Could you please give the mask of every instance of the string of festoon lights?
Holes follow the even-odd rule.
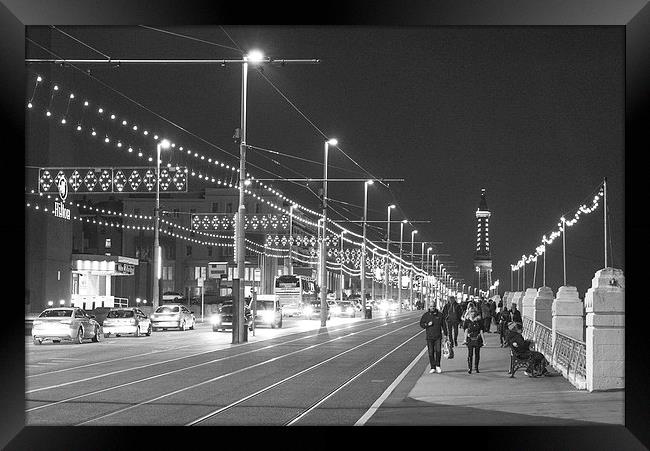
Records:
[[[137,124],[130,124],[128,120],[124,119],[113,113],[109,114],[103,107],[90,107],[90,100],[84,100],[83,106],[96,114],[100,119],[109,118],[116,123],[120,123],[134,133],[138,133],[139,128]],[[318,217],[322,217],[321,213],[311,209],[292,200],[278,191],[270,185],[266,184],[247,173],[247,177],[268,191],[284,201],[291,203],[296,207]],[[185,150],[182,145],[177,150],[197,159],[234,172],[239,172],[238,168],[208,157],[190,149]],[[203,174],[187,167],[185,172],[194,177],[229,187],[234,189],[238,189],[236,185]],[[280,211],[290,214],[288,210],[265,199],[253,192],[245,189],[246,193]],[[115,140],[105,134],[104,143],[115,142],[117,148],[124,147],[129,153],[133,152],[133,146],[124,146],[119,139]],[[56,92],[63,91],[58,84],[54,84],[51,98],[46,113],[47,118],[52,115],[50,109],[52,101]],[[34,92],[28,104],[28,108],[34,108],[33,100],[39,84],[43,81],[43,77],[38,75],[35,82]],[[328,222],[349,234],[363,239],[361,235],[346,229],[328,217]],[[64,126],[67,122],[66,118],[71,100],[76,99],[74,93],[69,93],[66,111],[60,122]],[[146,129],[141,129],[142,136],[158,141],[159,137],[157,133],[150,132]],[[296,220],[315,227],[320,226],[316,223],[300,216],[295,216]],[[348,238],[343,239],[353,245],[362,246],[361,242],[356,242]],[[382,253],[383,249],[369,242],[370,247],[376,247],[376,252]],[[390,260],[396,262],[399,258],[391,252]],[[145,156],[140,148],[137,154],[141,159]],[[77,122],[77,131],[82,131],[81,122]],[[147,159],[151,163],[154,158],[151,154]],[[91,135],[96,136],[97,132],[92,128]],[[171,142],[171,147],[176,149],[176,143]],[[327,228],[329,232],[336,233],[333,229]],[[172,167],[171,163],[167,163],[168,168]]]
[[[546,252],[546,245],[549,245],[553,243],[555,239],[559,238],[564,230],[563,225],[564,223],[567,227],[571,227],[577,223],[582,215],[590,214],[591,213],[598,208],[600,199],[604,196],[604,185],[601,183],[597,189],[596,187],[597,194],[595,194],[591,200],[591,205],[587,207],[586,203],[582,203],[576,210],[571,220],[567,220],[565,215],[561,216],[557,226],[559,228],[551,232],[547,235],[543,235],[541,244],[535,248],[535,253],[527,255],[522,255],[522,258],[515,264],[511,264],[511,271],[517,271],[525,265],[532,262],[536,262],[538,257],[542,255]]]
[[[229,170],[231,174],[231,181],[227,182],[188,167],[185,171],[188,175],[238,190],[238,185],[232,183],[232,176],[240,171],[237,167],[204,155],[191,149],[186,149],[179,145],[177,151],[194,158],[199,162],[206,162],[211,165]],[[84,113],[88,111],[93,112],[101,119],[109,118],[115,124],[121,124],[127,130],[139,135],[145,138],[149,138],[156,142],[160,139],[159,134],[133,124],[126,119],[114,113],[108,113],[102,106],[91,107],[91,101],[86,99],[83,103]],[[270,185],[258,180],[247,171],[247,186],[254,182],[282,200],[292,204],[302,210],[317,216],[322,216],[321,214],[292,200]],[[135,153],[133,145],[124,144],[121,139],[115,139],[104,132],[104,140],[106,144],[114,143],[116,148],[124,148],[129,153]],[[245,189],[246,193],[282,212],[289,213],[287,209],[263,198],[250,190]],[[53,117],[51,107],[55,94],[64,90],[58,84],[53,84],[49,105],[45,109],[46,117]],[[34,92],[27,105],[28,109],[33,109],[35,105],[34,98],[37,88],[44,79],[39,74],[36,79]],[[70,102],[78,97],[70,91],[66,112],[58,123],[63,126],[69,122],[66,118]],[[154,154],[146,156],[138,146],[138,152],[133,154],[150,162],[154,162]],[[317,223],[297,215],[296,220],[317,228]],[[82,126],[82,120],[78,120],[75,128],[79,133],[87,128]],[[90,130],[91,137],[97,136],[97,131],[91,125]],[[176,143],[172,142],[170,145],[172,149],[176,149]],[[171,168],[172,164],[168,163],[167,167]]]
[[[84,100],[83,106],[90,111],[94,111],[100,119],[109,118],[116,123],[121,122],[122,126],[126,127],[136,134],[139,128],[137,124],[131,125],[128,120],[120,118],[114,113],[109,114],[102,106],[96,108],[90,107],[90,100]],[[296,207],[311,214],[322,217],[320,213],[310,209],[288,198],[272,187],[256,179],[247,172],[248,177],[279,198],[292,203]],[[185,173],[199,178],[236,189],[236,185],[205,175],[190,168],[186,168]],[[185,150],[181,145],[178,150],[202,161],[213,163],[212,159],[190,149]],[[250,190],[245,189],[246,193],[280,211],[290,213],[287,209],[281,207],[263,198]],[[134,151],[131,145],[123,145],[120,139],[114,140],[105,133],[104,142],[108,144],[114,141],[117,148],[125,148],[130,154]],[[52,117],[51,107],[55,93],[63,91],[58,84],[54,84],[49,104],[46,110],[46,117]],[[34,91],[32,97],[28,103],[28,108],[31,109],[35,106],[33,100],[39,84],[44,80],[39,74],[36,79]],[[70,102],[77,97],[70,91],[65,113],[60,122],[64,126],[67,122],[66,116],[69,110]],[[219,161],[215,159],[214,164],[232,172],[239,172],[238,168]],[[158,141],[159,137],[155,132],[150,133],[147,129],[142,129],[142,136]],[[300,216],[296,216],[296,220],[315,227],[320,225]],[[362,236],[344,228],[330,219],[330,223],[336,225],[340,230],[361,238]],[[343,239],[353,245],[361,246],[362,244],[349,239]],[[81,120],[76,125],[77,131],[82,131]],[[140,148],[137,154],[140,158],[144,158],[144,154]],[[91,136],[97,136],[95,128],[91,127]],[[153,156],[146,157],[149,162],[153,162]],[[377,247],[376,252],[382,252],[381,248]],[[176,143],[171,143],[172,148],[176,147]],[[168,168],[172,167],[172,163],[167,163]],[[397,257],[392,253],[392,261]],[[375,243],[369,243],[372,248]],[[336,233],[331,229],[327,228],[331,232]]]
[[[94,112],[99,119],[111,121],[116,124],[121,124],[127,130],[157,142],[160,137],[157,132],[152,132],[114,113],[109,113],[101,106],[91,107],[91,102],[85,98],[83,102],[83,117],[77,122],[76,129],[79,133],[87,128],[82,126],[86,111]],[[272,186],[262,182],[247,172],[247,186],[253,182],[277,197],[292,204],[294,207],[318,217],[322,218],[322,214],[296,202],[285,196]],[[177,151],[195,158],[199,162],[207,162],[215,168],[223,168],[233,174],[239,173],[239,169],[226,163],[201,154],[193,150],[178,146]],[[206,181],[238,190],[238,186],[232,183],[232,175],[230,182],[188,167],[184,170],[188,175]],[[129,153],[151,162],[155,159],[153,155],[146,156],[139,147],[136,154],[133,145],[123,144],[121,139],[116,139],[104,133],[104,144],[114,144],[115,148],[123,148]],[[362,242],[358,242],[345,236],[354,236],[363,240],[363,236],[359,234],[346,229],[328,217],[328,222],[339,229],[338,233],[328,227],[327,230],[337,235],[344,231],[343,240],[353,245],[362,247]],[[398,263],[400,259],[397,255],[389,251],[387,255],[385,249],[366,239],[369,249],[394,263]],[[285,213],[292,214],[289,210],[261,197],[248,189],[244,189],[244,192],[275,209]],[[56,93],[64,93],[58,83],[53,84],[49,105],[45,108],[47,117],[53,117],[51,108]],[[61,117],[59,124],[64,127],[68,121],[67,117],[71,102],[78,98],[73,92],[68,91],[66,113]],[[27,105],[28,109],[33,109],[35,104],[34,99],[38,88],[44,79],[39,74],[36,78],[33,94]],[[294,219],[305,224],[318,228],[320,224],[298,215],[293,215]],[[93,137],[97,136],[97,131],[91,125],[89,134]],[[425,274],[414,267],[410,269],[419,274]],[[407,267],[413,266],[409,262],[403,261],[403,265]],[[171,142],[171,148],[176,149],[176,143]],[[168,162],[167,167],[171,168],[172,164]],[[250,243],[254,245],[261,246],[257,243]],[[194,234],[199,232],[193,229]]]

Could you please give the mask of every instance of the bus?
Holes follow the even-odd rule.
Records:
[[[317,301],[316,281],[312,278],[301,275],[282,275],[275,278],[274,289],[274,293],[283,312],[283,316],[301,316],[303,305],[308,305],[312,302]]]

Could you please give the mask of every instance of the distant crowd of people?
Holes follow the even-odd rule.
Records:
[[[479,373],[480,351],[485,343],[484,333],[499,333],[500,347],[509,347],[515,356],[522,359],[528,360],[529,364],[525,373],[530,376],[547,374],[546,366],[548,363],[542,354],[529,348],[533,342],[523,339],[522,330],[522,317],[516,303],[512,303],[510,310],[499,297],[498,303],[494,298],[488,299],[481,297],[472,300],[466,299],[460,302],[456,301],[455,297],[450,296],[441,311],[432,302],[420,320],[420,325],[426,332],[426,341],[431,368],[430,373],[442,373],[441,362],[442,345],[446,340],[448,347],[458,347],[458,339],[459,329],[463,331],[462,343],[467,347],[467,358],[468,374]],[[493,324],[497,329],[491,332]]]

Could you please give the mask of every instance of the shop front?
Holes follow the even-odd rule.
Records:
[[[85,310],[92,310],[98,307],[125,307],[129,305],[129,297],[119,297],[114,295],[113,289],[117,281],[114,277],[127,277],[135,275],[135,268],[138,264],[138,259],[120,256],[77,254],[72,254],[72,287],[71,302],[72,306],[79,307]]]

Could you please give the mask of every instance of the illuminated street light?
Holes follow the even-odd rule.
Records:
[[[362,226],[363,234],[362,244],[361,259],[361,270],[360,277],[361,287],[362,309],[364,317],[365,319],[366,309],[365,279],[366,251],[366,230],[367,214],[368,192],[368,186],[372,185],[375,182],[372,180],[368,180],[364,182],[364,199],[363,222]]]
[[[385,302],[388,298],[390,278],[389,271],[389,254],[390,236],[390,232],[391,210],[397,207],[393,203],[387,207],[387,235],[386,254],[385,267],[384,265],[385,275],[385,283],[384,298]]]
[[[154,229],[154,242],[153,269],[154,273],[152,294],[153,298],[153,305],[155,309],[158,305],[159,299],[159,285],[161,277],[161,264],[161,253],[159,241],[159,222],[160,218],[159,214],[160,204],[160,159],[161,149],[169,149],[171,145],[169,140],[164,139],[157,143],[156,150],[157,150],[156,167],[156,193],[154,213],[155,220]]]

